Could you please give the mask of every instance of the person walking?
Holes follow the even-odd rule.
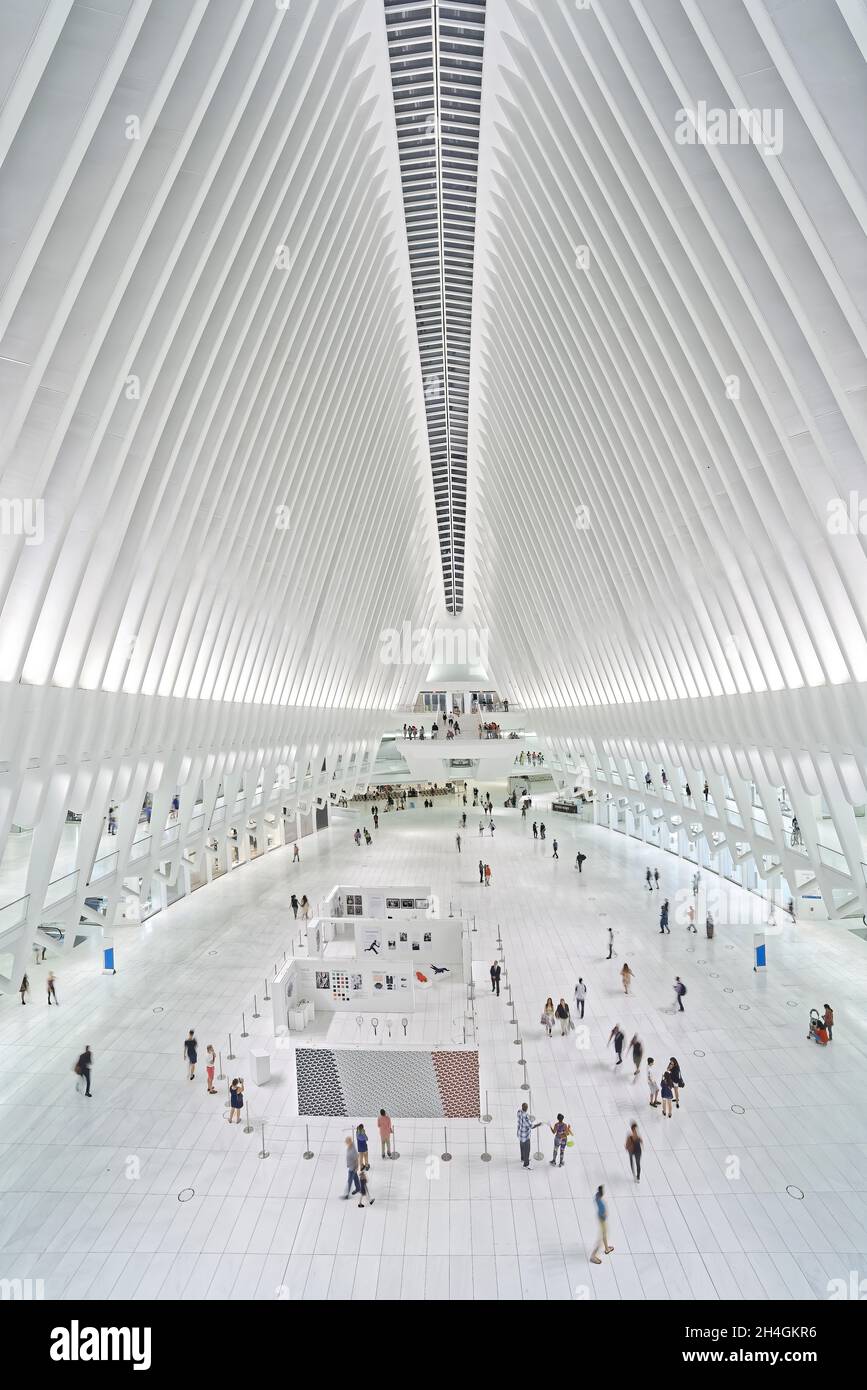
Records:
[[[368,1137],[363,1123],[359,1123],[356,1128],[355,1143],[359,1158],[359,1170],[364,1171],[368,1170],[370,1166],[369,1161],[369,1146]]]
[[[47,1001],[49,1006],[53,1004],[58,1004],[56,993],[56,978],[53,971],[49,970],[46,983],[47,993]]]
[[[638,1129],[637,1122],[633,1121],[630,1126],[630,1130],[626,1140],[625,1147],[629,1155],[631,1169],[635,1178],[636,1182],[640,1182],[642,1142]]]
[[[669,922],[669,900],[665,899],[661,905],[659,923],[660,921],[660,934],[670,933]]]
[[[481,819],[479,822],[479,836],[483,838],[484,830],[484,823]]]
[[[550,1166],[556,1166],[559,1152],[559,1167],[564,1166],[564,1155],[568,1140],[572,1134],[571,1126],[565,1121],[562,1113],[558,1113],[556,1122],[550,1126],[554,1139],[553,1155]]]
[[[544,1006],[540,1019],[541,1024],[546,1028],[548,1037],[551,1038],[555,1017],[555,1010],[552,998],[549,997]]]
[[[608,1043],[613,1042],[617,1060],[616,1065],[622,1065],[622,1049],[625,1036],[619,1024],[614,1025],[609,1036]]]
[[[603,1262],[597,1255],[601,1247],[605,1254],[613,1253],[614,1247],[608,1242],[607,1213],[607,1205],[604,1199],[604,1186],[600,1185],[594,1196],[594,1202],[599,1225],[599,1235],[590,1256],[590,1262],[598,1265]]]
[[[480,884],[484,883],[484,862],[480,859],[478,864],[479,872],[479,878]]]
[[[569,1007],[565,1000],[561,997],[555,1012],[561,1028],[561,1036],[566,1036],[570,1030],[572,1025]]]
[[[685,1085],[677,1058],[671,1057],[667,1068],[673,1092],[673,1097],[676,1108],[679,1108],[679,1099],[680,1091]]]
[[[830,1005],[826,1003],[824,1009],[823,1021],[828,1033],[829,1042],[833,1039],[834,1012]]]
[[[633,973],[625,961],[620,972],[625,995],[629,995],[629,987],[633,977]]]
[[[493,838],[495,830],[495,824],[492,818],[489,818],[489,826],[491,837]]]
[[[369,1165],[362,1168],[359,1175],[359,1196],[358,1207],[363,1209],[365,1204],[365,1196],[368,1200],[368,1205],[372,1206],[375,1201],[372,1192],[369,1175]]]
[[[206,1048],[206,1064],[207,1090],[209,1094],[218,1094],[213,1084],[214,1080],[216,1061],[216,1054],[213,1045],[209,1044]]]
[[[559,858],[558,849],[558,842],[556,838],[552,841],[552,845],[553,851],[552,858],[557,859]]]
[[[631,1040],[630,1044],[634,1066],[634,1079],[639,1075],[641,1064],[643,1057],[643,1045],[636,1033]]]
[[[293,863],[300,862],[300,852],[298,844],[294,842],[293,847]]]
[[[184,1055],[188,1064],[188,1079],[193,1080],[195,1076],[195,1069],[197,1061],[197,1052],[198,1044],[193,1030],[191,1029],[184,1043]]]
[[[393,1157],[393,1122],[385,1109],[381,1109],[377,1121],[381,1144],[381,1155],[382,1159]]]
[[[546,828],[544,822],[541,822],[539,827],[540,839],[543,842],[546,838]]]
[[[308,921],[310,916],[310,905],[306,895],[302,895],[300,906],[302,920]]]
[[[678,975],[675,980],[674,989],[677,1007],[678,1011],[685,1011],[683,1005],[683,998],[686,993],[686,987]]]
[[[658,869],[654,869],[653,878],[654,876],[654,885],[656,890],[659,891],[659,881],[660,877]]]
[[[299,901],[295,893],[292,893],[290,900],[290,904],[292,908],[294,918],[297,919],[299,907]]]
[[[80,1093],[82,1080],[85,1084],[85,1097],[91,1097],[91,1073],[93,1061],[93,1056],[90,1045],[86,1045],[82,1054],[78,1057],[74,1070],[77,1076],[76,1088]]]
[[[534,840],[538,839],[538,825],[536,821],[534,821],[532,827],[532,831]]]
[[[707,802],[709,795],[709,785],[707,780],[705,780],[703,786],[703,797],[705,802]]]
[[[608,954],[606,959],[612,959],[613,953],[613,944],[614,936],[613,927],[608,927]]]
[[[492,991],[499,998],[500,990],[501,968],[499,961],[495,959],[490,969],[490,974],[492,987]]]
[[[520,1159],[525,1169],[530,1169],[530,1137],[533,1129],[538,1128],[538,1124],[534,1123],[533,1118],[529,1113],[528,1103],[524,1101],[517,1113],[517,1136],[519,1140]]]
[[[456,836],[456,842],[457,850],[460,855],[461,852],[461,836],[459,832]]]
[[[647,1061],[646,1077],[650,1096],[649,1104],[651,1108],[656,1108],[658,1105],[659,1088],[656,1080],[654,1068],[654,1059],[649,1057]]]
[[[576,1011],[579,1018],[583,1020],[587,991],[587,987],[580,976],[574,990],[574,999]]]
[[[653,889],[652,878],[652,874],[649,865],[646,870],[646,882],[648,891],[652,893]]]
[[[361,1188],[358,1171],[359,1157],[352,1138],[346,1137],[345,1142],[346,1148],[345,1159],[347,1174],[347,1188],[342,1200],[348,1200],[352,1192],[361,1193]]]
[[[661,1105],[663,1117],[672,1118],[672,1106],[673,1089],[669,1073],[667,1071],[662,1075],[661,1088],[661,1096],[662,1100]]]
[[[19,991],[22,1006],[26,1005],[27,1000],[25,996],[29,995],[30,989],[29,979],[25,972],[19,987]]]
[[[587,857],[584,853],[579,851],[576,857],[576,864],[579,874],[581,874],[583,870],[583,865],[586,861]]]
[[[687,910],[687,915],[688,919],[687,926],[687,932],[691,931],[697,933],[697,929],[695,925],[695,908],[690,904]]]
[[[484,868],[484,883],[486,888],[490,888],[492,875],[490,864],[485,863]]]

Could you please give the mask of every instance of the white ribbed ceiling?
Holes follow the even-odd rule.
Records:
[[[509,2],[497,107],[485,128],[488,180],[480,226],[481,287],[470,459],[478,490],[470,563],[477,571],[476,610],[491,633],[491,666],[516,697],[544,705],[645,701],[862,681],[867,677],[867,572],[864,534],[833,535],[827,524],[835,499],[867,494],[865,231],[867,227],[867,20],[856,0],[596,0],[586,9],[572,1]],[[753,143],[715,144],[711,116],[707,143],[678,143],[679,112],[740,109],[767,110],[768,151]]]
[[[828,532],[828,503],[867,490],[865,402],[866,19],[856,0],[545,0],[447,5],[447,52],[458,53],[477,101],[478,55],[484,37],[477,224],[452,220],[461,259],[453,344],[442,329],[437,352],[452,356],[456,424],[441,458],[427,427],[422,367],[435,346],[425,333],[407,240],[407,136],[385,13],[399,7],[424,30],[423,6],[335,0],[4,0],[0,8],[0,497],[44,499],[44,543],[0,537],[0,681],[251,702],[382,707],[411,691],[417,675],[381,662],[381,631],[457,609],[489,632],[490,674],[504,690],[539,705],[648,701],[860,681],[867,677],[865,536]],[[781,112],[783,147],[677,143],[678,109],[700,107]],[[431,127],[440,202],[429,211],[440,239],[458,204],[446,205],[445,159],[457,134],[441,103]],[[474,278],[465,567],[461,436],[470,273]],[[475,131],[470,128],[468,182],[457,198],[474,205]],[[447,262],[439,260],[439,315],[448,315]]]

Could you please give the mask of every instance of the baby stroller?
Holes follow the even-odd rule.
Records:
[[[818,1010],[814,1008],[810,1011],[809,1029],[808,1038],[823,1046],[828,1044],[829,1040],[828,1030]]]

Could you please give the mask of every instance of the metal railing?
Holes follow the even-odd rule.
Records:
[[[77,889],[79,874],[79,870],[75,870],[70,873],[50,882],[47,888],[43,904],[43,910],[56,905],[60,902],[74,896]]]
[[[91,884],[115,872],[118,866],[119,858],[119,851],[113,851],[107,855],[103,856],[95,861],[94,863],[89,882]]]

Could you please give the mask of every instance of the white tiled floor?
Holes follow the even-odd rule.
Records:
[[[300,867],[282,850],[244,867],[139,927],[118,932],[119,975],[103,978],[93,954],[56,963],[61,1009],[47,1009],[42,991],[45,967],[31,969],[32,1003],[23,1011],[15,997],[0,998],[0,1056],[5,1082],[0,1110],[0,1278],[44,1278],[47,1296],[67,1298],[412,1299],[761,1299],[826,1297],[827,1280],[867,1269],[867,1106],[865,1100],[867,944],[846,933],[804,923],[769,939],[769,972],[752,974],[751,927],[719,928],[713,944],[675,925],[664,939],[656,931],[658,899],[642,886],[645,866],[658,864],[668,896],[689,883],[692,867],[611,833],[548,815],[549,841],[535,844],[517,812],[496,812],[497,836],[483,845],[495,876],[488,892],[477,884],[478,835],[468,832],[462,857],[455,853],[456,804],[383,817],[372,849],[354,847],[349,814],[304,849]],[[337,881],[400,882],[410,877],[477,916],[478,1008],[483,1080],[494,1119],[486,1134],[493,1161],[483,1165],[481,1124],[449,1123],[450,1164],[441,1163],[442,1124],[398,1123],[399,1161],[374,1164],[375,1208],[341,1202],[343,1121],[310,1122],[311,1161],[304,1161],[305,1128],[293,1114],[290,1052],[276,1050],[272,1083],[251,1093],[252,1117],[266,1124],[267,1159],[258,1159],[262,1135],[227,1127],[220,1098],[185,1079],[181,1042],[189,1028],[221,1047],[232,1030],[241,1067],[247,1045],[274,1046],[268,1005],[253,1022],[251,1000],[293,936],[287,896],[294,887],[316,901]],[[547,1119],[563,1108],[577,1135],[563,1171],[518,1164],[514,1116],[524,1094],[506,999],[492,1000],[486,981],[499,921],[522,1034],[535,1113]],[[616,1074],[605,1042],[614,1021],[639,1034],[658,1063],[677,1053],[688,1085],[671,1122],[649,1110],[644,1077],[633,1083],[628,1058]],[[579,973],[588,981],[589,1048],[544,1035],[537,1021],[546,994],[569,996]],[[614,1254],[597,1268],[586,1259],[596,1233],[592,1194],[600,1180],[607,1184]],[[831,1001],[838,1019],[834,1044],[823,1050],[805,1040],[809,1008]],[[96,1054],[91,1105],[75,1093],[71,1064],[86,1041]],[[646,1135],[641,1189],[632,1181],[623,1144],[633,1117]],[[669,1012],[675,973],[688,983],[685,1015]],[[624,999],[616,974],[625,955],[636,973],[631,997]],[[573,868],[576,838],[590,855],[581,879]],[[609,922],[617,930],[617,960],[604,961]],[[458,1027],[451,1002],[437,1020],[439,1030]],[[555,821],[562,858],[550,858]],[[242,1009],[252,1036],[239,1040]],[[787,1183],[804,1190],[803,1201],[786,1194]]]

